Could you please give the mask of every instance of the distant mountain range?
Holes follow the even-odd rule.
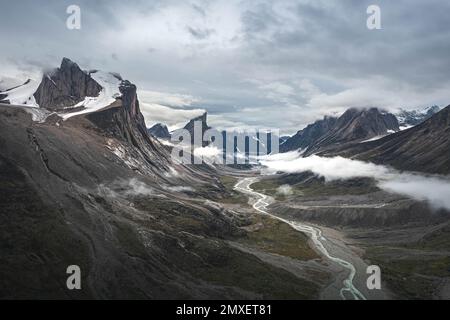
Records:
[[[222,150],[233,150],[237,153],[255,156],[257,154],[269,154],[272,150],[272,140],[275,141],[282,139],[268,131],[255,132],[218,130],[222,137]],[[192,142],[193,142],[194,132],[194,123],[197,121],[201,123],[201,132],[202,136],[208,129],[214,129],[207,124],[207,111],[201,115],[190,120],[182,129],[186,130],[190,133]],[[166,125],[158,123],[148,129],[149,133],[153,136],[160,139],[167,140],[172,138],[172,136],[177,135],[179,129],[176,129],[171,132],[168,131]],[[211,144],[205,140],[202,144],[203,148]],[[250,152],[250,144],[251,142],[256,150],[251,150],[255,153]],[[283,137],[283,139],[287,139],[290,137]]]
[[[422,123],[403,131],[392,134],[378,140],[359,144],[355,144],[331,153],[324,152],[324,155],[338,155],[371,161],[380,164],[387,164],[403,170],[429,172],[427,173],[450,174],[450,106],[447,107],[436,113]]]
[[[364,109],[350,108],[339,117],[326,116],[301,130],[294,135],[280,138],[280,152],[298,151],[305,157],[313,154],[326,155],[344,155],[353,156],[372,146],[395,137],[402,136],[401,131],[421,123],[425,119],[429,119],[439,111],[439,107],[436,106],[415,111],[408,111],[402,110],[398,113],[394,114],[376,108]],[[264,144],[258,136],[246,137],[244,133],[237,134],[237,138],[245,140],[245,146],[243,150],[239,150],[236,139],[234,145],[235,152],[248,153],[249,139],[255,140],[259,146],[259,150],[267,149],[271,152],[270,133],[267,140]],[[170,134],[166,126],[162,124],[155,124],[148,132],[157,138],[170,139]],[[202,132],[210,128],[207,123],[207,112],[187,122],[185,127],[193,136],[193,123],[200,120],[202,124]],[[420,165],[415,169],[436,172],[446,172],[446,164],[437,162],[432,165],[424,165],[419,161]],[[409,160],[405,159],[397,161],[403,165],[397,167],[413,169],[415,160]],[[445,143],[429,154],[440,152],[444,162],[448,157],[445,153],[446,147]],[[227,140],[227,131],[222,131],[223,147],[226,150]],[[368,153],[360,157],[370,161],[372,152]],[[432,146],[446,138],[441,138],[430,142]],[[398,153],[389,151],[393,158]],[[416,148],[405,147],[412,152]],[[435,127],[432,132],[440,132]],[[383,161],[374,159],[374,161],[382,163]],[[387,163],[395,163],[390,159]],[[375,150],[372,155],[375,157]],[[208,145],[204,142],[203,146]]]
[[[326,117],[308,126],[284,142],[280,147],[280,152],[285,152],[297,150],[301,151],[304,155],[308,155],[319,152],[324,150],[336,148],[349,143],[359,142],[399,131],[399,125],[397,119],[393,114],[382,111],[376,108],[364,109],[357,109],[353,108],[348,110],[338,118],[332,117]]]

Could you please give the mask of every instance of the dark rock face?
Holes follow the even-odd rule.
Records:
[[[194,123],[197,122],[201,122],[202,126],[202,131],[203,133],[210,128],[207,124],[207,114],[206,112],[201,115],[197,117],[190,120],[184,127],[184,128],[193,134],[194,127]]]
[[[397,119],[393,114],[382,112],[376,108],[372,108],[366,110],[350,109],[345,112],[341,117],[339,117],[331,131],[324,136],[319,143],[322,145],[328,145],[334,143],[340,143],[354,141],[359,141],[386,134],[390,131],[399,131],[399,127]]]
[[[157,138],[168,139],[170,139],[171,136],[168,129],[166,125],[159,123],[156,124],[148,129],[149,134]]]
[[[375,137],[398,131],[399,127],[398,121],[394,115],[380,110],[376,108],[364,109],[357,109],[353,108],[348,110],[338,118],[327,117],[307,127],[299,132],[280,146],[281,152],[293,151],[300,148],[305,149],[305,156],[331,149],[340,147],[346,144],[360,142]]]
[[[94,97],[98,96],[102,88],[90,75],[80,69],[78,65],[67,58],[63,58],[60,68],[57,69],[50,73],[45,74],[42,79],[41,83],[34,95],[35,98],[40,107],[52,110],[60,110],[74,105],[84,100],[85,97]]]
[[[140,130],[146,132],[146,127],[144,117],[140,111],[139,102],[137,96],[136,90],[136,86],[127,80],[123,80],[120,85],[119,89],[122,95],[120,98],[122,102],[123,107],[127,110],[131,118],[137,125]]]
[[[124,140],[143,152],[143,154],[147,154],[155,152],[158,153],[151,140],[147,131],[144,118],[140,110],[136,90],[136,86],[127,80],[123,80],[120,85],[119,89],[122,95],[111,106],[99,111],[85,115],[95,126],[114,138]],[[146,149],[145,152],[141,150]]]
[[[9,100],[5,99],[7,98],[7,95],[3,94],[0,94],[0,103],[8,104],[10,103]]]
[[[206,112],[202,114],[202,115],[192,119],[182,128],[188,130],[191,136],[191,143],[194,144],[194,127],[196,122],[201,122],[202,136],[202,138],[206,130],[210,129],[210,128],[207,123],[207,114]],[[208,145],[208,142],[203,142],[202,145],[204,147]]]
[[[279,143],[280,145],[287,141],[290,137],[291,139],[291,136],[283,136],[279,137]]]
[[[280,152],[284,152],[293,151],[299,149],[304,149],[308,147],[316,141],[331,129],[335,124],[337,119],[333,117],[323,117],[325,118],[314,123],[309,125],[304,129],[299,131],[293,136],[287,139],[284,143],[280,145]]]
[[[397,119],[393,114],[383,112],[376,108],[366,109],[361,110],[352,108],[346,111],[342,116],[337,119],[336,123],[331,130],[322,137],[305,151],[305,156],[320,152],[336,149],[348,144],[353,144],[376,137],[399,131],[399,127]]]
[[[414,127],[388,136],[378,140],[355,145],[349,147],[341,150],[337,154],[349,157],[353,157],[364,160],[369,160],[381,164],[388,164],[402,170],[419,171],[431,173],[446,174],[450,174],[450,106],[448,106],[429,119]]]

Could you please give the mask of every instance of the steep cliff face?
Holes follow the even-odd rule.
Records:
[[[191,140],[192,148],[198,147],[200,146],[194,146],[195,142],[195,134],[194,130],[196,125],[201,129],[201,137],[196,137],[201,141],[203,137],[205,132],[210,128],[207,123],[207,114],[206,112],[201,115],[190,120],[183,128],[183,129],[188,131],[191,137]],[[180,131],[179,130],[181,129],[177,129],[172,132],[173,137],[174,136],[178,136]],[[203,141],[202,144],[203,147],[207,146],[208,142]]]
[[[119,89],[122,95],[119,99],[123,100],[122,101],[122,105],[127,111],[129,115],[131,120],[134,121],[141,132],[146,135],[147,132],[144,118],[140,110],[139,103],[137,96],[136,90],[136,86],[129,81],[125,80],[120,83]]]
[[[168,129],[166,125],[159,123],[158,123],[149,128],[148,130],[149,134],[157,138],[168,139],[170,139],[171,136]]]
[[[190,133],[192,141],[193,144],[194,142],[194,131],[195,123],[197,123],[201,124],[201,133],[203,138],[204,133],[210,128],[207,123],[207,114],[206,112],[202,114],[202,115],[192,119],[184,126],[184,129],[188,130]],[[205,146],[209,143],[203,141],[203,146]]]
[[[7,95],[5,94],[1,94],[0,92],[0,103],[8,104],[10,103],[8,99],[7,100]]]
[[[133,154],[137,158],[141,158],[144,160],[141,169],[148,168],[147,172],[164,172],[169,170],[170,163],[169,154],[162,149],[157,147],[154,140],[149,136],[144,119],[139,107],[139,102],[136,91],[136,86],[127,80],[123,80],[120,84],[119,88],[121,96],[117,98],[115,102],[101,110],[87,114],[85,117],[93,124],[95,129],[110,137],[124,142],[133,147],[126,153]],[[79,121],[76,117],[68,121]]]
[[[333,117],[324,117],[324,119],[316,121],[315,123],[309,125],[304,129],[299,131],[293,136],[289,138],[283,143],[280,146],[280,152],[285,152],[292,151],[300,149],[306,149],[316,141],[330,130],[336,124],[337,118]]]
[[[82,101],[87,97],[97,97],[102,89],[102,87],[87,73],[80,69],[80,67],[69,59],[63,58],[61,66],[55,70],[44,75],[40,84],[34,95],[36,102],[41,108],[45,108],[51,110],[61,110],[65,108],[71,107]]]
[[[355,109],[349,109],[337,120],[336,125],[329,137],[337,142],[365,139],[373,138],[372,137],[386,134],[386,133],[399,131],[399,123],[394,115],[375,108],[361,110]]]

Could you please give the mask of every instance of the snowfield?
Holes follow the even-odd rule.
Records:
[[[17,106],[22,107],[27,112],[31,114],[33,121],[40,122],[44,122],[49,115],[54,113],[44,109],[40,109],[39,105],[36,102],[34,95],[35,92],[39,86],[40,83],[34,80],[29,79],[26,82],[11,89],[1,92],[0,93],[6,95],[5,100],[9,100],[10,104],[13,106]]]
[[[28,80],[28,81],[21,85],[15,88],[2,92],[1,93],[7,96],[5,99],[10,101],[11,104],[15,105],[31,107],[35,108],[39,108],[39,106],[36,102],[33,94],[39,86],[40,82],[32,80]]]
[[[100,110],[104,108],[113,103],[120,95],[119,87],[121,80],[119,80],[117,76],[109,72],[95,71],[90,74],[93,79],[103,87],[98,97],[86,97],[85,99],[72,107],[79,107],[83,106],[85,109],[79,111],[67,113],[62,113],[58,114],[63,118],[64,121],[74,116],[89,113]]]
[[[84,109],[72,112],[61,112],[57,113],[64,121],[74,116],[94,112],[106,107],[113,103],[120,95],[119,86],[121,81],[119,76],[113,73],[98,71],[92,71],[90,74],[93,79],[99,83],[102,88],[100,94],[96,97],[87,97],[82,101],[73,106],[68,107],[67,109],[82,107],[84,107]],[[25,83],[17,87],[0,93],[6,95],[6,100],[9,100],[11,105],[25,107],[24,110],[31,114],[33,121],[44,122],[49,115],[55,113],[44,109],[41,109],[34,98],[34,94],[39,86],[40,82],[33,80],[29,80]]]

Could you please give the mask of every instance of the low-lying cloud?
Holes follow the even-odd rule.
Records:
[[[450,179],[445,176],[427,176],[416,173],[408,173],[400,172],[388,167],[371,163],[339,157],[327,158],[314,155],[303,159],[297,152],[288,152],[290,153],[279,154],[263,157],[260,163],[264,166],[263,173],[272,174],[277,172],[294,173],[310,171],[319,176],[324,177],[326,181],[352,179],[350,178],[366,177],[374,179],[378,182],[378,186],[386,191],[401,194],[420,201],[427,201],[433,208],[444,208],[450,211]]]
[[[316,174],[324,177],[327,181],[342,179],[349,179],[359,177],[374,177],[372,178],[389,175],[390,171],[388,168],[365,162],[356,160],[352,160],[340,157],[328,158],[319,157],[314,155],[306,158],[299,157],[299,153],[295,151],[293,152],[279,154],[272,156],[267,156],[260,162],[267,167],[269,171],[280,171],[288,173],[292,173],[306,171],[310,171]]]
[[[127,180],[123,179],[117,180],[112,183],[107,185],[103,184],[99,185],[98,190],[101,193],[111,197],[126,196],[151,196],[156,194],[154,189],[150,188],[147,184],[135,178]]]
[[[400,174],[394,179],[380,182],[379,186],[385,190],[401,194],[420,200],[429,202],[433,207],[450,209],[450,181],[439,177],[425,177],[414,174]]]
[[[293,193],[292,188],[291,186],[286,184],[287,185],[281,185],[281,186],[277,188],[277,194],[284,195],[286,195],[287,196],[292,194]]]
[[[167,187],[168,190],[175,192],[193,192],[196,190],[191,187],[187,186],[170,186],[172,187]]]

